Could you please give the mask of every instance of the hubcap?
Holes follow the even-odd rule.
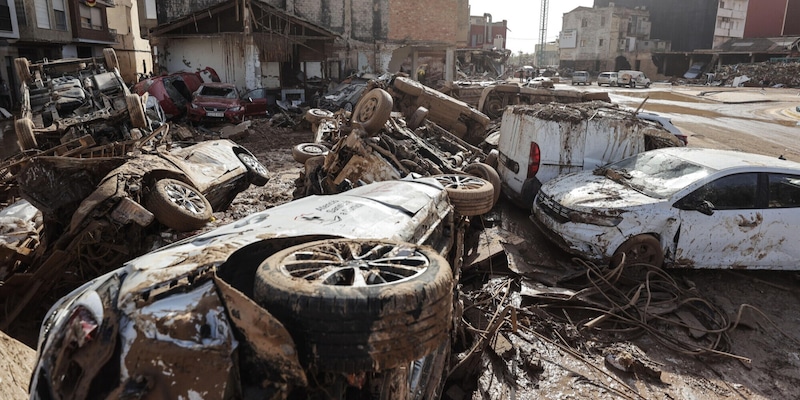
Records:
[[[206,208],[204,201],[200,194],[190,188],[172,183],[165,186],[165,191],[170,201],[176,204],[180,207],[194,214],[202,214]]]

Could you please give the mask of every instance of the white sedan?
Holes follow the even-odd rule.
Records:
[[[579,172],[554,179],[543,185],[534,203],[532,220],[559,245],[569,252],[616,265],[625,256],[626,264],[637,263],[697,268],[800,269],[800,248],[792,238],[800,223],[800,164],[779,158],[732,151],[691,148],[666,148],[643,153],[592,171]]]

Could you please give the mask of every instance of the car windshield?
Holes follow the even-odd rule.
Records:
[[[694,182],[711,174],[714,170],[671,155],[655,151],[657,152],[645,152],[618,162],[599,168],[594,173],[603,175],[617,182],[630,187],[648,196],[656,198],[667,198]]]
[[[237,93],[235,88],[229,87],[223,87],[203,86],[200,90],[200,95],[205,96],[221,97],[234,99],[238,97]]]

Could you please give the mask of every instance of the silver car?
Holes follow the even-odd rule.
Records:
[[[618,76],[617,72],[601,72],[597,78],[597,85],[600,86],[606,85],[609,86],[618,86]]]

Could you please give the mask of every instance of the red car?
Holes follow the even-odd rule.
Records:
[[[220,121],[225,120],[235,123],[241,122],[247,117],[267,115],[267,96],[266,89],[262,88],[251,90],[241,95],[234,84],[226,83],[204,83],[193,95],[192,101],[187,110],[187,116],[190,121],[198,122],[203,120],[210,121],[216,120]]]
[[[180,117],[186,113],[187,105],[191,101],[193,93],[198,90],[204,82],[219,82],[220,80],[216,72],[213,68],[208,67],[204,69],[196,72],[180,72],[168,75],[149,78],[142,80],[134,85],[132,91],[140,95],[146,93],[156,98],[164,111],[167,119],[172,119]]]

